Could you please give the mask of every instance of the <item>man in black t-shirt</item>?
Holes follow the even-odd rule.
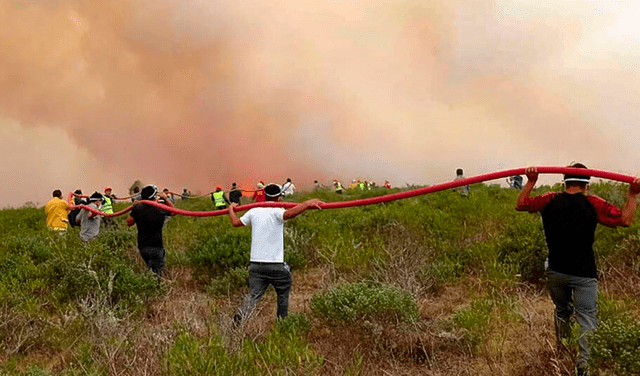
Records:
[[[237,188],[237,184],[234,182],[230,191],[229,192],[228,197],[229,195],[229,200],[231,203],[235,203],[239,205],[240,205],[240,200],[242,196],[242,192],[241,190]]]
[[[84,199],[80,196],[82,195],[82,190],[78,189],[74,191],[74,198],[73,198],[75,207],[76,206],[81,205],[87,205],[89,201],[82,200]],[[72,227],[76,227],[80,225],[76,222],[76,218],[79,213],[80,213],[81,209],[77,208],[69,212],[68,217],[69,223]]]
[[[528,167],[525,171],[528,181],[517,199],[516,210],[541,213],[545,236],[549,251],[547,274],[549,281],[549,292],[556,308],[554,318],[558,347],[562,349],[571,334],[571,316],[575,313],[580,329],[578,340],[579,351],[576,362],[578,376],[587,375],[590,352],[588,334],[596,329],[598,322],[597,313],[598,273],[593,246],[597,224],[613,228],[630,226],[636,210],[637,196],[640,192],[640,179],[636,178],[631,182],[626,202],[622,209],[615,206],[596,196],[587,194],[587,187],[591,177],[581,174],[565,174],[563,182],[565,187],[564,192],[552,192],[532,197],[530,195],[538,178],[538,170],[534,167]],[[585,164],[573,163],[570,167],[578,169],[586,169]]]
[[[138,246],[141,256],[149,268],[159,277],[163,269],[165,252],[163,245],[162,231],[166,216],[171,215],[169,212],[147,204],[141,201],[136,201],[126,221],[128,226],[137,225],[138,233]],[[163,204],[173,207],[173,203],[169,200],[164,192],[158,193],[157,187],[150,185],[143,188],[141,192],[141,200],[155,201],[157,196],[164,200]]]

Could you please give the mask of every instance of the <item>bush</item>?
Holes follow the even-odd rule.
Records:
[[[249,262],[250,248],[250,229],[238,229],[234,231],[217,232],[196,243],[186,250],[187,255],[193,268],[193,272],[194,278],[201,280],[223,275],[229,270],[236,268],[246,267]]]
[[[637,303],[633,300],[628,302],[618,300],[601,293],[598,298],[598,311],[599,323],[598,328],[589,335],[589,340],[591,348],[591,354],[590,363],[594,368],[611,371],[616,375],[640,375],[640,321],[630,313]]]
[[[212,294],[223,294],[248,285],[249,275],[248,269],[245,267],[240,268],[236,268],[226,271],[221,277],[215,278],[207,285],[206,290]]]
[[[591,349],[591,365],[596,368],[609,370],[618,375],[640,375],[640,321],[629,317],[621,317],[616,319],[607,319],[600,322],[598,327],[589,337]]]
[[[510,267],[521,275],[521,279],[528,282],[536,284],[545,276],[544,261],[547,256],[548,252],[541,222],[537,219],[527,218],[522,220],[518,221],[507,227],[506,231],[501,235],[497,245],[498,259],[505,266]]]
[[[354,324],[361,323],[365,320],[401,322],[414,322],[418,317],[418,307],[415,299],[410,293],[404,292],[390,285],[365,282],[357,282],[340,285],[323,293],[314,295],[310,303],[312,311],[317,315],[326,319],[335,324]]]

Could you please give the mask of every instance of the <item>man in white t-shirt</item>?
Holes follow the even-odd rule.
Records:
[[[284,260],[284,221],[293,218],[308,209],[320,209],[323,202],[318,199],[310,199],[290,209],[271,207],[262,207],[252,208],[239,219],[235,212],[236,203],[229,204],[229,216],[234,227],[248,226],[252,227],[249,275],[249,293],[233,319],[236,325],[251,312],[270,284],[274,286],[277,296],[277,318],[285,318],[288,313],[289,294],[292,284],[292,278],[289,266]],[[264,189],[267,202],[277,202],[282,194],[282,188],[276,184],[269,184]]]
[[[292,182],[290,178],[288,178],[286,183],[282,186],[282,189],[283,195],[288,196],[293,195],[295,191],[295,186]]]

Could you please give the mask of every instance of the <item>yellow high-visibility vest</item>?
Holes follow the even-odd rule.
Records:
[[[102,205],[101,210],[103,212],[109,214],[109,213],[113,213],[112,199],[110,197],[106,196],[104,196],[105,203]]]
[[[224,199],[224,191],[220,190],[222,191],[217,191],[212,194],[214,199],[215,205],[216,207],[221,206],[225,206],[226,204],[225,200]]]

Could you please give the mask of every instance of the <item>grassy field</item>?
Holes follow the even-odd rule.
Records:
[[[493,185],[473,185],[469,198],[449,191],[372,206],[308,212],[285,225],[286,259],[292,267],[294,278],[288,319],[275,322],[275,294],[271,288],[250,318],[236,329],[230,319],[247,290],[250,229],[232,227],[228,217],[174,217],[165,225],[166,269],[160,284],[145,267],[137,251],[135,229],[127,228],[122,217],[117,217],[117,229],[102,231],[98,240],[88,244],[81,242],[76,228],[62,236],[46,231],[43,208],[27,207],[0,211],[0,374],[13,375],[529,375],[571,375],[576,353],[556,352],[552,318],[553,305],[545,290],[543,265],[546,249],[539,216],[514,211],[517,191]],[[601,274],[599,308],[600,326],[592,338],[595,375],[640,375],[640,218],[630,228],[610,229],[599,226],[595,248]],[[301,201],[314,196],[329,202],[390,193],[381,189],[368,192],[350,191],[341,196],[328,191],[298,194],[290,200]],[[594,184],[591,191],[621,206],[628,187],[609,183]],[[213,210],[210,198],[179,201],[177,207],[192,210]],[[536,194],[560,187],[537,188]]]

